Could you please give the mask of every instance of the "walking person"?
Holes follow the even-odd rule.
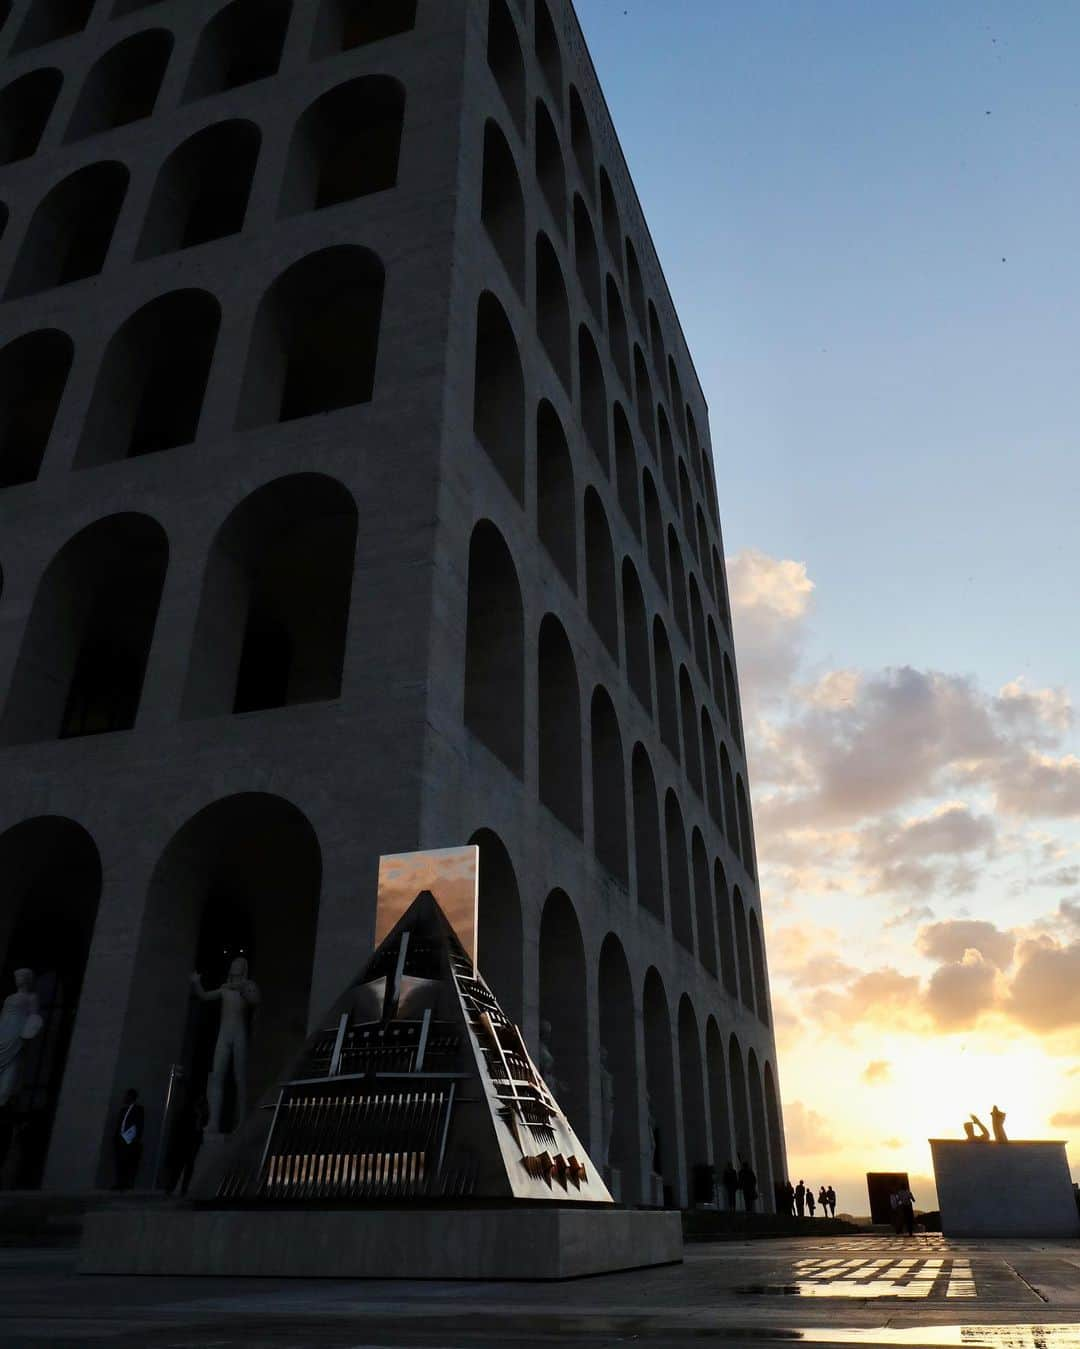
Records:
[[[794,1195],[797,1216],[801,1218],[804,1214],[807,1190],[801,1178],[795,1188]]]
[[[815,1216],[815,1198],[811,1187],[807,1187],[806,1192],[806,1205],[810,1219]]]
[[[901,1229],[909,1236],[914,1236],[914,1207],[915,1197],[909,1188],[905,1187],[897,1194],[899,1218],[898,1233]]]
[[[836,1194],[835,1189],[830,1185],[827,1190],[827,1198],[831,1215],[834,1219],[836,1215]]]
[[[828,1201],[827,1190],[823,1184],[819,1190],[817,1200],[821,1213],[822,1217],[829,1217],[828,1206]]]
[[[113,1188],[117,1190],[129,1190],[133,1188],[142,1154],[144,1126],[144,1110],[138,1099],[138,1092],[131,1087],[125,1092],[113,1135],[113,1144],[116,1182]]]
[[[741,1165],[738,1174],[739,1187],[743,1196],[745,1209],[747,1213],[753,1212],[756,1204],[757,1194],[757,1179],[755,1174],[748,1162],[744,1160]]]
[[[727,1198],[728,1210],[734,1212],[736,1208],[736,1200],[739,1187],[739,1176],[730,1159],[723,1172],[722,1182]]]

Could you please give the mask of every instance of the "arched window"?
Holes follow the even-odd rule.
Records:
[[[608,173],[602,166],[599,172],[602,225],[605,239],[610,257],[620,271],[622,267],[622,234],[616,199]]]
[[[643,595],[637,573],[630,560],[626,558],[623,563],[622,574],[627,677],[631,688],[646,711],[652,713],[651,676],[648,623]]]
[[[704,612],[699,588],[695,577],[691,573],[688,584],[691,621],[695,659],[704,678],[708,681],[709,671]]]
[[[183,706],[184,718],[251,712],[340,696],[357,535],[357,509],[351,494],[340,483],[318,474],[298,474],[277,480],[255,491],[232,512],[215,537],[206,569]]]
[[[724,566],[719,552],[715,545],[712,550],[713,568],[715,577],[716,595],[721,621],[729,636],[731,632],[731,624],[727,598],[726,579]]]
[[[743,1003],[752,1014],[755,1010],[755,998],[745,910],[744,903],[738,886],[734,888],[733,907],[736,949],[738,962],[740,994]]]
[[[635,343],[634,353],[635,389],[638,407],[638,422],[646,441],[654,457],[656,453],[656,436],[651,386],[645,360],[640,347]]]
[[[585,325],[580,325],[578,332],[579,376],[582,423],[588,443],[606,475],[610,475],[610,463],[608,439],[608,405],[606,389],[601,362],[591,335]]]
[[[524,503],[525,445],[525,399],[523,375],[517,345],[505,312],[494,295],[486,291],[478,301],[477,316],[474,393],[474,432],[500,474],[519,502]]]
[[[260,148],[261,133],[254,123],[238,119],[209,126],[188,139],[169,156],[157,177],[136,255],[142,259],[173,252],[239,233],[243,227]]]
[[[665,798],[665,824],[672,931],[677,941],[686,949],[693,952],[692,905],[685,831],[681,809],[674,791],[669,788]]]
[[[629,885],[626,806],[626,785],[622,741],[617,717],[610,696],[598,685],[593,694],[591,710],[592,773],[594,845],[597,860],[625,885]]]
[[[571,345],[569,308],[564,279],[555,251],[546,235],[540,233],[536,241],[536,315],[538,332],[543,346],[556,372],[567,391],[571,390]]]
[[[712,1185],[695,1180],[710,1163],[706,1117],[703,1064],[697,1022],[689,997],[685,993],[680,1000],[678,1017],[679,1071],[682,1099],[683,1137],[687,1180],[690,1186],[686,1201],[692,1205],[713,1200]]]
[[[678,626],[684,637],[690,641],[690,630],[685,572],[681,550],[674,526],[668,525],[668,548],[671,579],[673,609]]]
[[[683,526],[692,551],[698,556],[698,539],[696,534],[693,501],[689,478],[685,464],[680,457],[678,464],[679,495]]]
[[[120,18],[147,8],[162,2],[162,0],[115,0],[111,13],[112,18]]]
[[[202,290],[183,290],[166,294],[144,306],[125,322],[107,344],[75,459],[76,467],[83,468],[178,447],[195,440],[220,326],[221,310],[215,298]]]
[[[776,1087],[771,1066],[766,1062],[763,1069],[766,1112],[770,1146],[770,1154],[773,1176],[778,1181],[782,1179],[785,1173],[782,1142],[783,1135]]]
[[[721,742],[720,751],[720,771],[724,810],[724,833],[729,845],[736,856],[740,856],[738,823],[734,782],[727,746]]]
[[[33,71],[20,77],[0,91],[0,165],[6,165],[29,157],[35,153],[46,127],[62,85],[63,78],[59,70],[49,68]]]
[[[733,667],[729,656],[725,651],[724,658],[724,680],[729,721],[737,744],[742,748],[743,742],[737,687]]]
[[[727,1075],[725,1068],[722,1036],[715,1018],[710,1016],[707,1023],[706,1036],[706,1055],[713,1150],[713,1167],[719,1175],[727,1165],[734,1163],[735,1156],[732,1144]],[[721,1204],[727,1200],[722,1190]]]
[[[647,1098],[652,1104],[654,1112],[652,1139],[648,1141],[651,1174],[661,1176],[663,1196],[647,1196],[653,1202],[661,1198],[665,1207],[682,1206],[675,1106],[676,1092],[673,1069],[675,1054],[667,999],[662,980],[654,966],[646,972],[643,994],[643,1020]]]
[[[477,959],[491,988],[505,1013],[519,1026],[524,1016],[523,996],[523,925],[519,886],[511,858],[501,839],[492,830],[480,829],[468,841],[479,848]]]
[[[669,641],[662,619],[656,616],[653,625],[653,645],[660,732],[661,740],[677,760],[680,758],[679,725],[674,669]]]
[[[724,691],[723,668],[722,657],[714,622],[710,614],[707,623],[710,675],[710,683],[715,703],[722,718],[727,721],[726,701]]]
[[[613,361],[627,391],[632,392],[632,383],[629,341],[624,311],[616,282],[609,273],[606,279],[607,308],[609,340]]]
[[[588,612],[590,621],[614,660],[618,663],[619,655],[618,626],[618,608],[614,554],[609,527],[601,501],[594,488],[588,487],[585,496],[585,544]]]
[[[621,405],[616,401],[613,410],[616,480],[620,508],[637,537],[641,538],[641,523],[637,476],[637,461],[630,428]]]
[[[668,594],[667,567],[662,517],[657,492],[651,475],[648,470],[643,470],[642,480],[647,552],[650,567],[662,591]]]
[[[536,106],[536,127],[535,168],[537,180],[557,228],[565,239],[567,228],[567,194],[565,168],[558,135],[550,115],[544,103],[537,99]]]
[[[698,719],[694,694],[690,677],[684,664],[679,671],[679,687],[682,718],[682,727],[684,758],[688,780],[699,796],[703,795],[700,751],[698,737]]]
[[[705,517],[699,504],[695,510],[697,529],[697,535],[698,553],[706,583],[711,594],[715,597],[715,581],[710,563],[709,540]]]
[[[669,355],[668,360],[668,378],[673,414],[680,437],[685,441],[687,433],[685,414],[686,410],[683,399],[682,388],[674,358]]]
[[[706,801],[710,816],[719,827],[723,830],[723,801],[720,780],[716,741],[711,720],[706,709],[702,708],[701,716],[702,746],[706,792]]]
[[[501,533],[488,521],[481,521],[473,530],[469,553],[464,712],[466,727],[521,779],[524,775],[524,638],[522,598],[516,569]]]
[[[618,1202],[635,1203],[640,1199],[641,1154],[639,1140],[639,1100],[634,1003],[631,977],[624,949],[614,933],[608,933],[601,948],[598,974],[600,1043],[602,1056],[613,1079],[613,1115],[609,1157],[610,1168],[620,1176],[620,1186],[614,1196]]]
[[[577,591],[577,560],[576,495],[571,457],[561,424],[550,403],[544,400],[539,405],[537,419],[537,508],[538,530],[541,541],[572,590]]]
[[[310,254],[286,270],[269,288],[258,309],[243,389],[238,428],[243,429],[292,420],[368,402],[373,395],[384,284],[383,265],[374,253],[361,247],[341,245]]]
[[[191,101],[241,86],[277,74],[291,13],[291,0],[234,0],[207,23],[200,36],[184,93],[184,101]]]
[[[759,1178],[761,1208],[767,1212],[775,1208],[775,1200],[763,1095],[758,1063],[755,1051],[752,1047],[748,1052],[747,1061],[748,1092],[751,1112],[753,1140],[753,1164]]]
[[[714,864],[714,886],[721,975],[724,988],[733,998],[738,999],[738,982],[733,927],[733,912],[725,875],[721,863],[717,859]]]
[[[741,775],[736,775],[736,794],[741,852],[743,863],[747,871],[752,877],[755,873],[754,862],[754,853],[751,828],[750,813],[743,781]]]
[[[292,137],[280,202],[280,215],[287,216],[322,209],[393,188],[396,184],[405,105],[405,90],[397,80],[384,76],[364,76],[342,84],[321,95],[299,117]]]
[[[317,20],[311,54],[317,59],[357,48],[410,30],[415,26],[416,0],[323,0]]]
[[[575,193],[574,204],[574,233],[575,257],[578,276],[582,289],[597,318],[602,321],[603,316],[601,280],[596,242],[587,207],[581,197]]]
[[[595,175],[592,139],[587,117],[579,94],[575,86],[571,85],[569,96],[570,108],[571,142],[581,177],[586,187],[590,199],[595,200]]]
[[[575,1131],[587,1148],[589,1133],[589,1032],[582,1022],[581,1012],[586,1004],[586,966],[581,930],[572,903],[562,890],[553,890],[544,904],[539,933],[539,1007],[540,1035],[553,1059],[560,1086],[559,1101]]]
[[[2,725],[4,744],[18,744],[126,730],[135,725],[169,552],[166,537],[158,523],[143,514],[119,514],[96,521],[67,542],[48,566],[38,588],[17,661]]]
[[[753,1153],[746,1084],[742,1052],[737,1038],[733,1033],[729,1040],[728,1056],[730,1068],[730,1076],[733,1112],[734,1145],[736,1157],[752,1161]]]
[[[677,512],[679,507],[675,462],[674,448],[667,419],[662,406],[658,404],[656,409],[659,439],[660,463],[664,482],[669,496]]]
[[[485,126],[481,213],[482,222],[518,294],[523,298],[525,294],[526,239],[524,199],[513,156],[504,136],[494,121],[489,120]]]
[[[654,915],[660,922],[664,922],[664,900],[658,800],[654,775],[647,753],[639,742],[634,748],[632,759],[632,775],[635,860],[638,904]]]
[[[643,334],[646,330],[645,304],[642,277],[635,247],[627,237],[625,248],[627,275],[631,307]],[[649,403],[651,408],[651,397]]]
[[[580,836],[583,832],[581,715],[580,696],[576,665],[566,633],[557,619],[548,613],[541,624],[538,643],[538,720],[539,798],[567,827]]]
[[[37,477],[67,380],[73,357],[73,344],[66,334],[54,329],[45,329],[17,338],[0,350],[0,488],[33,481]]]
[[[117,44],[95,63],[86,79],[64,138],[70,142],[147,118],[152,114],[171,54],[173,45],[172,34],[163,28],[137,33]]]
[[[748,917],[749,936],[751,957],[756,993],[756,1003],[757,1015],[764,1025],[770,1025],[762,938],[756,913],[751,908]]]
[[[489,0],[487,61],[520,134],[524,136],[526,86],[524,62],[515,24],[504,0]]]
[[[647,306],[649,325],[649,333],[653,365],[659,384],[663,389],[667,373],[663,336],[658,314],[653,302],[650,298]]]
[[[87,26],[95,0],[33,0],[13,45],[12,54],[20,53],[81,32]]]
[[[558,36],[548,7],[544,0],[536,0],[535,17],[535,52],[549,89],[554,98],[557,107],[562,108],[562,64]]]
[[[53,188],[36,208],[15,263],[7,290],[7,299],[24,296],[93,276],[102,271],[128,185],[128,168],[117,162],[100,162],[80,169]]]
[[[714,906],[707,853],[701,830],[695,827],[692,836],[692,857],[699,958],[704,968],[716,978],[717,971],[715,926],[713,916]]]

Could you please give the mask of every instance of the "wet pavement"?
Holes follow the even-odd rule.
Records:
[[[424,1346],[430,1349],[469,1349],[494,1346],[723,1345],[965,1346],[980,1349],[1080,1349],[1080,1242],[948,1242],[937,1236],[906,1239],[838,1237],[689,1245],[684,1265],[555,1284],[130,1278],[78,1276],[73,1251],[0,1250],[0,1346],[99,1346],[103,1349],[300,1349],[309,1346]]]

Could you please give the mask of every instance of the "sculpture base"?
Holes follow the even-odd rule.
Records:
[[[930,1139],[943,1233],[952,1237],[1073,1237],[1080,1231],[1080,1226],[1064,1141],[1012,1141],[1001,1143]]]
[[[684,1255],[679,1211],[649,1212],[625,1208],[519,1207],[483,1209],[270,1209],[101,1211],[87,1215],[78,1264],[79,1273],[193,1276],[333,1277],[362,1278],[555,1280],[679,1262]]]

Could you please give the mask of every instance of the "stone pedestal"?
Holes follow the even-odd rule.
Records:
[[[677,1211],[653,1212],[613,1208],[520,1206],[482,1209],[274,1209],[101,1211],[87,1215],[78,1266],[80,1273],[143,1275],[553,1280],[677,1262],[683,1259],[681,1216]]]
[[[930,1139],[943,1232],[948,1236],[979,1237],[1073,1237],[1080,1229],[1064,1141],[1010,1141],[1006,1143]]]

